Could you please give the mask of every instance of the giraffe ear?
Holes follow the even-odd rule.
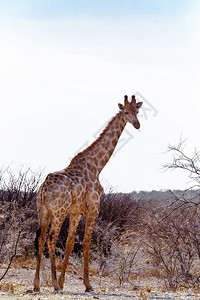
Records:
[[[144,102],[138,102],[137,104],[136,102],[136,107],[137,109],[141,108],[141,107],[143,103]]]
[[[124,106],[122,104],[118,103],[118,106],[120,110],[123,110]]]

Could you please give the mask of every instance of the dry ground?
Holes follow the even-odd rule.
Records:
[[[49,265],[49,261],[44,259],[41,271],[41,293],[32,293],[34,275],[35,261],[31,260],[19,259],[14,261],[6,276],[0,283],[0,299],[35,299],[39,300],[50,299],[100,299],[105,300],[112,299],[110,300],[127,299],[169,299],[185,299],[189,300],[194,299],[200,299],[200,292],[199,294],[190,290],[180,293],[173,293],[165,290],[155,278],[137,278],[134,285],[129,284],[127,283],[120,287],[119,282],[114,276],[100,276],[95,266],[90,269],[91,281],[95,291],[91,293],[85,293],[82,278],[82,266],[77,267],[73,264],[69,265],[66,276],[63,294],[54,294],[51,284]],[[4,265],[0,272],[0,276],[6,270]],[[58,273],[60,268],[58,263]]]

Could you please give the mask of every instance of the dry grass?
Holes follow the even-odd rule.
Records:
[[[15,287],[13,283],[14,282],[3,282],[1,283],[0,284],[0,291],[4,292],[13,293],[15,289]]]
[[[32,270],[35,269],[36,264],[36,260],[32,258],[33,259],[28,259],[24,256],[20,256],[22,257],[17,257],[13,259],[12,266],[14,268],[19,269],[24,268],[28,270]]]

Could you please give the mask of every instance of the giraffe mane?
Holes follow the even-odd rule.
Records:
[[[80,155],[88,153],[86,152],[90,150],[102,139],[102,138],[105,134],[106,132],[110,127],[119,115],[122,112],[118,112],[109,122],[105,128],[103,130],[97,139],[88,147],[82,151],[80,152],[72,159],[70,164],[72,164]]]

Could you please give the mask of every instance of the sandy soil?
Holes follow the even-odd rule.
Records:
[[[85,290],[82,279],[82,275],[71,268],[67,271],[65,282],[64,289],[62,294],[54,294],[53,289],[51,285],[50,272],[48,269],[48,265],[44,266],[41,271],[41,293],[33,293],[33,289],[34,267],[26,265],[28,266],[20,267],[10,268],[6,276],[0,283],[0,299],[35,299],[39,300],[52,299],[96,299],[106,300],[110,299],[112,300],[125,299],[158,299],[180,299],[178,300],[185,299],[189,300],[196,299],[200,299],[200,294],[196,294],[189,290],[184,293],[178,293],[164,292],[158,286],[156,279],[146,279],[140,282],[136,285],[134,287],[129,284],[119,287],[118,282],[108,277],[101,277],[93,271],[91,278],[91,283],[95,292],[87,293],[83,292]],[[1,268],[0,274],[3,274],[5,269]]]

